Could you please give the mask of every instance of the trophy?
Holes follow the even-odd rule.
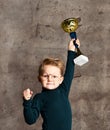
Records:
[[[87,56],[83,55],[78,46],[76,43],[77,37],[75,30],[76,32],[76,30],[80,25],[77,24],[82,20],[79,18],[69,18],[65,20],[61,23],[61,25],[64,31],[70,34],[71,39],[75,39],[74,44],[77,50],[77,55],[75,59],[74,58],[74,63],[77,65],[81,66],[88,62],[89,61]]]

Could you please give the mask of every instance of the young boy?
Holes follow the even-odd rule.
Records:
[[[69,44],[68,47],[68,52],[66,68],[65,73],[64,75],[64,65],[62,61],[58,59],[48,58],[43,61],[39,68],[39,76],[38,76],[40,83],[41,81],[42,88],[42,92],[35,95],[33,99],[32,97],[33,93],[29,88],[23,91],[24,103],[23,101],[24,111],[24,116],[25,120],[28,124],[32,124],[35,123],[39,116],[40,113],[43,119],[42,129],[45,130],[71,130],[72,124],[72,114],[70,105],[68,97],[70,89],[70,88],[74,74],[74,61],[73,61],[76,56],[76,51],[75,47],[73,43],[74,39],[72,39]],[[76,41],[77,45],[80,46],[80,43],[78,39]]]

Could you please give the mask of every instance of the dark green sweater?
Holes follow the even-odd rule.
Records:
[[[72,122],[72,116],[71,109],[68,97],[70,89],[71,84],[72,82],[74,71],[74,64],[73,59],[75,58],[76,54],[76,53],[72,51],[68,51],[67,61],[65,73],[63,82],[62,83],[58,88],[51,90],[43,89],[41,93],[35,95],[33,99],[27,100],[29,101],[24,100],[23,104],[24,108],[24,116],[25,120],[28,124],[32,124],[35,123],[39,116],[40,113],[43,119],[42,129],[45,130],[71,130]]]

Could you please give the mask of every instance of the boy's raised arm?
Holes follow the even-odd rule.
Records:
[[[68,51],[67,60],[65,73],[63,82],[62,86],[64,89],[67,95],[68,96],[72,81],[74,74],[74,64],[75,66],[74,61],[75,56],[76,58],[76,48],[74,44],[73,43],[74,39],[73,39],[69,42],[68,47]],[[80,46],[80,42],[78,38],[76,41],[76,42],[78,46]]]

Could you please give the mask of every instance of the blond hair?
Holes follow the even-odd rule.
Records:
[[[51,65],[59,68],[61,73],[61,77],[62,76],[64,75],[64,71],[65,67],[63,61],[61,59],[53,58],[46,58],[46,60],[45,58],[39,67],[39,69],[38,74],[39,72],[39,77],[43,75],[44,71],[44,66],[47,65]]]

